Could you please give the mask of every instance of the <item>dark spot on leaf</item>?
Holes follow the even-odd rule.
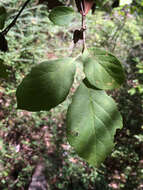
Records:
[[[75,136],[79,136],[79,133],[77,132],[75,132]]]
[[[79,133],[76,131],[71,131],[71,135],[75,136],[75,137],[79,136]]]

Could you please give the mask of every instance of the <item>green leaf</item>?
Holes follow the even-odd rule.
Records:
[[[0,6],[0,29],[2,30],[4,26],[5,21],[7,16],[6,9],[2,6]]]
[[[87,78],[90,83],[96,87],[100,89],[104,89],[105,90],[117,88],[124,82],[125,78],[124,71],[120,62],[115,56],[110,53],[107,52],[107,51],[96,48],[92,48],[91,50],[90,48],[88,55],[87,54],[87,50],[84,56],[83,54],[84,71]]]
[[[113,140],[114,142],[114,136],[118,128],[122,128],[122,119],[120,114],[117,109],[116,105],[112,98],[107,95],[104,91],[94,88],[90,87],[84,83],[82,83],[77,90],[74,96],[71,104],[69,107],[67,114],[67,135],[69,143],[73,146],[78,154],[93,166],[99,167],[101,163],[105,160],[106,156],[111,152],[114,145]]]
[[[9,73],[8,70],[8,66],[4,64],[3,65],[3,60],[0,59],[0,78],[4,78],[4,79],[8,78]]]
[[[31,71],[24,79],[20,85],[17,89],[16,96],[17,96],[18,108],[20,109],[24,109],[30,111],[34,111],[49,110],[64,101],[68,94],[74,79],[75,71],[75,64],[73,64],[74,59],[70,58],[62,58],[64,59],[50,60],[42,63],[34,67]]]
[[[62,25],[60,26],[65,25],[69,25],[72,20],[74,17],[74,10],[71,8],[69,7],[59,6],[53,9],[52,10],[49,15],[49,19],[56,25]]]

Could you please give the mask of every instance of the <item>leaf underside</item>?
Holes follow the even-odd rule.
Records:
[[[17,89],[17,90],[16,94],[17,98],[18,109],[22,109],[30,111],[38,111],[45,110],[49,111],[52,108],[56,106],[64,101],[68,94],[74,79],[75,71],[75,64],[73,64],[73,59],[71,58],[64,58],[62,59],[52,60],[44,62],[36,66],[31,70],[30,74],[27,75]]]
[[[113,140],[114,142],[114,136],[117,129],[122,127],[122,119],[120,114],[117,109],[116,105],[112,98],[107,95],[104,91],[93,88],[88,88],[83,82],[77,90],[73,97],[72,103],[69,107],[67,114],[67,135],[69,143],[73,146],[76,152],[90,164],[94,166],[99,167],[101,163],[105,160],[106,156],[111,152],[114,145]]]

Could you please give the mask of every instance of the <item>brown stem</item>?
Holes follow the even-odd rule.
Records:
[[[18,18],[24,9],[30,1],[31,0],[27,0],[22,7],[19,12],[10,24],[1,32],[3,36],[7,34],[10,29],[15,25]]]
[[[86,15],[84,9],[84,7],[81,1],[82,16],[82,21],[81,30],[83,33],[83,43],[82,54],[84,52],[86,45],[86,21],[85,23],[86,19]]]
[[[86,27],[85,23],[86,17],[85,15],[82,15],[82,24],[83,38],[83,43],[82,54],[84,52],[86,45]]]

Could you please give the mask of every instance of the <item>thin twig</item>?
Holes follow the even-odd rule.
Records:
[[[10,29],[15,25],[18,18],[27,5],[30,1],[31,0],[27,0],[22,7],[19,12],[10,24],[1,32],[3,36],[7,34]]]
[[[86,47],[86,25],[85,20],[86,22],[86,17],[84,9],[82,2],[81,0],[81,4],[82,16],[82,24],[81,29],[83,33],[83,44],[82,53],[83,53]]]
[[[85,15],[82,15],[82,24],[83,38],[83,46],[82,53],[83,53],[86,47],[86,32],[85,19],[86,18]]]

